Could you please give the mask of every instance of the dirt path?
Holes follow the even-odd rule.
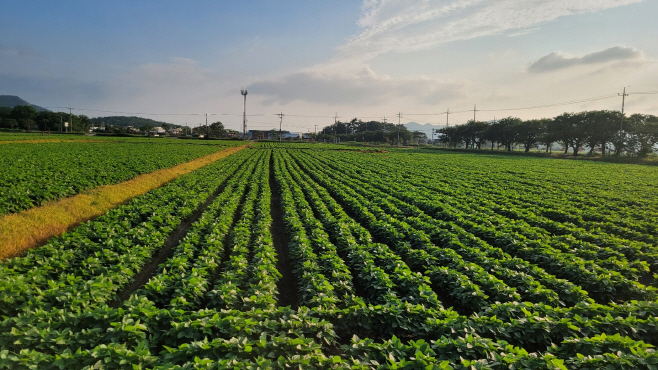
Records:
[[[272,155],[270,162],[270,174],[269,183],[271,191],[271,211],[272,222],[271,231],[273,242],[277,255],[277,269],[282,276],[277,283],[278,294],[277,299],[279,306],[289,306],[293,309],[297,309],[298,305],[298,290],[297,281],[293,273],[292,264],[289,254],[281,204],[281,198],[277,182],[274,177],[274,159]]]
[[[169,168],[138,176],[130,180],[118,184],[102,186],[70,197],[17,213],[0,217],[0,260],[20,255],[26,250],[42,245],[50,238],[73,228],[81,223],[101,215],[111,209],[151,190],[162,186],[175,179],[246,148],[247,144],[236,147],[230,148]]]

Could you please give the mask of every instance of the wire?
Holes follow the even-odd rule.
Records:
[[[481,112],[514,111],[535,109],[576,104],[613,98],[619,97],[619,94],[611,94],[601,96],[565,102],[544,105],[510,108],[488,109],[476,109]],[[130,115],[163,116],[205,116],[206,113],[162,113],[138,112],[130,112],[68,107],[44,107],[48,109],[70,109],[80,111],[120,114]],[[445,114],[453,114],[473,112],[470,108],[469,110],[452,111],[448,111],[437,113],[405,113],[405,116],[437,116]],[[315,118],[334,118],[334,116],[322,115],[286,114],[286,117]],[[627,95],[651,95],[658,94],[658,91],[647,91],[630,93]],[[207,113],[210,116],[243,116],[243,114],[223,113]],[[276,113],[270,114],[258,113],[260,114],[247,114],[246,117],[261,117],[277,115]],[[380,119],[384,116],[360,116],[356,115],[355,118],[362,119]],[[627,109],[630,110],[657,110],[655,109]],[[286,125],[289,127],[302,127],[300,126],[294,126]],[[408,118],[407,121],[411,122]]]

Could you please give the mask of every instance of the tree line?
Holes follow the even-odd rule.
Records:
[[[656,151],[658,140],[658,117],[653,115],[637,114],[626,116],[617,111],[598,110],[575,113],[564,113],[553,118],[523,120],[513,117],[508,117],[492,122],[487,122],[470,120],[465,124],[447,127],[437,130],[439,134],[437,141],[453,147],[462,147],[474,149],[481,149],[488,144],[492,150],[496,147],[511,151],[515,145],[521,145],[527,152],[542,145],[548,153],[554,144],[560,144],[566,155],[570,149],[575,156],[587,149],[590,156],[594,151],[600,151],[602,155],[611,154],[618,156],[623,154],[631,156],[644,157]]]
[[[427,139],[426,133],[418,131],[410,131],[405,126],[387,122],[371,121],[365,122],[359,119],[355,118],[347,122],[337,121],[335,124],[324,127],[317,135],[317,140],[327,140],[375,142],[379,142],[393,144],[401,143],[420,142]]]
[[[139,133],[148,134],[153,131],[155,127],[161,127],[169,133],[174,128],[179,135],[186,135],[195,134],[207,137],[233,137],[239,135],[237,131],[224,128],[223,123],[218,121],[210,124],[194,127],[173,124],[137,117],[127,117],[119,116],[90,118],[85,115],[77,115],[60,112],[38,111],[31,105],[17,105],[12,108],[6,107],[0,107],[0,128],[59,132],[88,132],[93,127],[103,126],[102,130],[98,129],[95,131],[110,134],[120,134]],[[68,128],[64,125],[69,122]]]
[[[33,106],[25,105],[17,105],[12,108],[6,107],[0,107],[0,128],[47,131],[56,131],[87,132],[93,124],[92,120],[88,117],[84,115],[72,115],[60,112],[42,111],[37,111]],[[68,130],[65,126],[64,122],[69,122]]]

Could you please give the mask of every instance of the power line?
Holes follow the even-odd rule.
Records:
[[[470,112],[474,112],[474,120],[476,111],[486,112],[513,111],[527,110],[583,103],[607,99],[620,96],[617,94],[609,94],[595,97],[550,104],[524,107],[488,109],[477,109],[475,105],[473,109],[456,111],[452,111],[448,110],[444,112],[434,113],[406,113],[405,116],[436,116],[446,114],[446,125],[449,125],[449,114],[453,114]],[[49,109],[61,109],[68,110],[71,115],[73,110],[87,112],[95,112],[128,115],[159,116],[232,116],[253,117],[263,117],[270,114],[251,114],[247,115],[245,111],[241,114],[231,113],[167,113],[145,112],[132,112],[82,108],[76,108],[70,106],[66,107],[45,107]],[[310,118],[334,118],[336,123],[337,116],[321,115],[285,114],[289,117]],[[626,96],[637,95],[653,95],[658,94],[658,91],[640,91],[626,94]],[[355,116],[360,119],[376,119],[382,116]],[[657,110],[655,109],[629,109],[632,110]]]
[[[279,140],[281,143],[282,139],[282,120],[285,115],[281,112],[282,113],[276,114],[279,116],[280,120],[279,136]]]
[[[622,101],[621,116],[622,116],[620,120],[620,136],[623,129],[624,108],[625,102],[625,97],[629,95],[625,93],[625,88],[624,86],[622,94],[617,94],[622,96]]]

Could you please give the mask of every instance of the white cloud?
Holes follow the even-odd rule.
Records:
[[[168,85],[175,86],[197,84],[202,82],[208,79],[210,71],[199,67],[196,61],[188,58],[173,57],[169,63],[151,63],[140,66],[134,71],[130,77],[132,80],[137,81],[144,85],[153,84],[164,87]]]
[[[263,103],[268,104],[276,103],[285,104],[295,101],[304,101],[332,105],[351,105],[358,106],[363,105],[370,106],[384,103],[392,98],[413,96],[415,100],[427,104],[434,104],[444,99],[459,97],[463,94],[464,84],[448,81],[419,77],[404,79],[396,79],[375,74],[370,68],[366,67],[352,74],[322,73],[308,71],[291,74],[279,79],[256,82],[250,85],[249,90],[268,97]]]
[[[528,67],[528,71],[535,73],[548,72],[567,68],[578,65],[591,64],[600,64],[623,61],[640,62],[645,59],[643,52],[631,47],[616,46],[601,51],[595,52],[578,57],[559,52],[553,52],[541,58],[534,62]]]
[[[523,30],[564,16],[596,11],[634,3],[642,0],[588,0],[574,1],[552,0],[441,0],[437,1],[421,0],[411,2],[407,0],[366,0],[362,8],[362,15],[358,24],[364,29],[338,49],[340,54],[336,59],[352,58],[364,61],[385,53],[423,50],[440,44],[501,33],[510,30]]]
[[[33,58],[38,55],[32,50],[27,48],[13,48],[0,44],[0,56],[8,58]]]
[[[358,23],[362,30],[338,48],[334,57],[327,61],[279,78],[256,81],[250,85],[250,89],[265,96],[265,102],[278,102],[305,101],[315,103],[365,105],[378,104],[388,99],[415,96],[417,102],[433,104],[441,100],[459,98],[464,92],[465,81],[446,81],[428,78],[393,78],[377,75],[367,67],[370,61],[387,53],[402,53],[430,49],[444,43],[509,32],[509,36],[516,36],[537,30],[541,24],[564,16],[602,10],[637,2],[642,0],[582,0],[578,1],[548,0],[416,0],[365,0],[361,8],[362,13]]]

